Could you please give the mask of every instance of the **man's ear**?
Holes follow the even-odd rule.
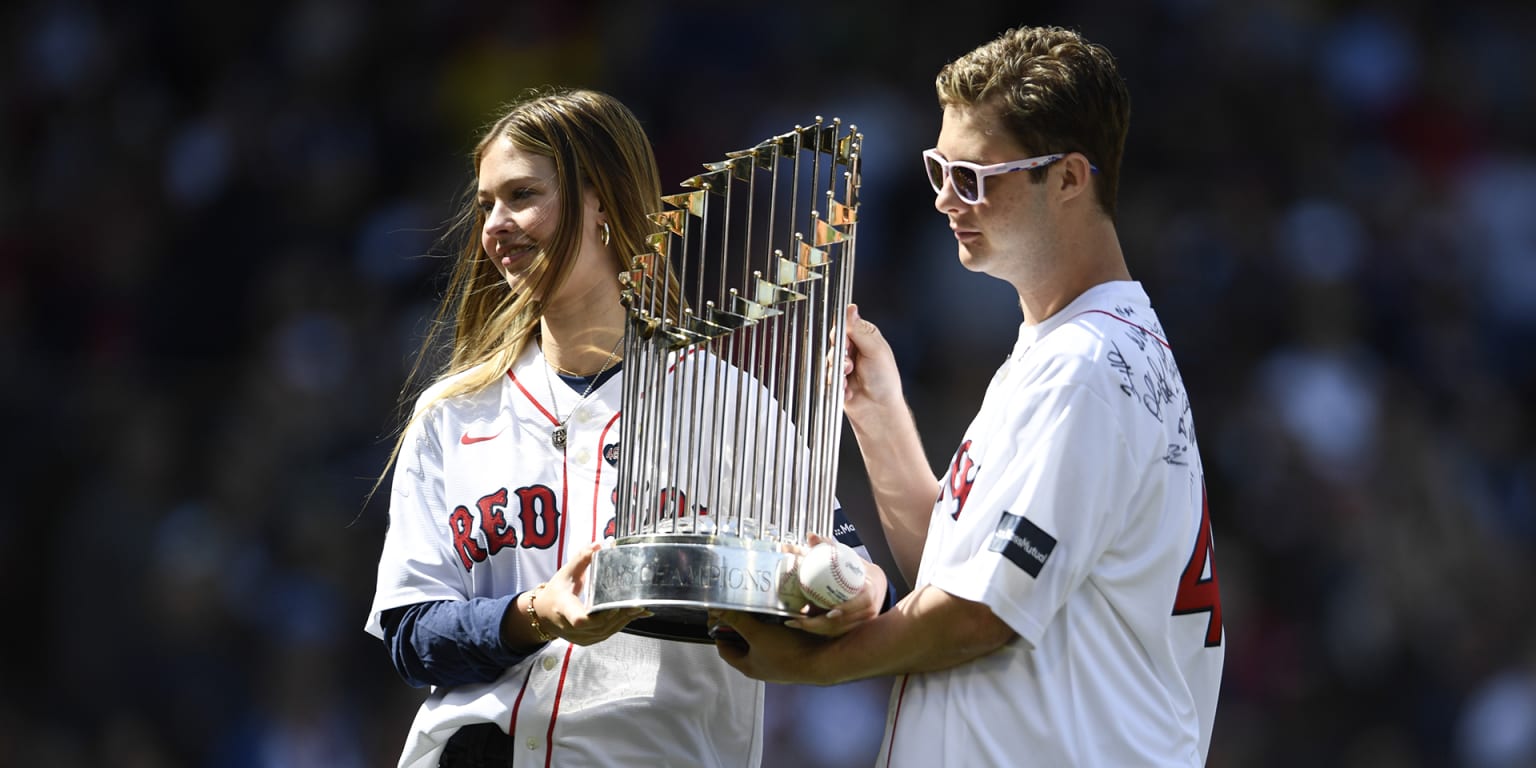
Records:
[[[1081,195],[1091,195],[1093,184],[1093,168],[1086,156],[1078,152],[1070,152],[1055,164],[1061,168],[1057,190],[1063,202],[1073,199]]]

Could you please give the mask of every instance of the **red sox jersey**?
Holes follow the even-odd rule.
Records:
[[[915,586],[931,585],[957,597],[985,604],[1019,636],[990,654],[946,671],[898,677],[893,688],[880,766],[1203,766],[1209,747],[1225,651],[1209,517],[1189,401],[1164,333],[1139,283],[1099,284],[1040,325],[1024,325],[1011,355],[997,371],[940,487]]]
[[[582,399],[558,379],[551,388],[544,358],[536,343],[529,346],[497,386],[432,404],[408,427],[393,481],[390,525],[380,563],[377,590],[366,630],[382,638],[381,612],[418,602],[512,595],[546,581],[581,547],[613,535],[622,372]],[[404,768],[434,767],[448,738],[460,727],[489,721],[509,730],[515,741],[518,766],[633,766],[638,765],[755,766],[760,764],[764,686],[726,666],[712,645],[652,639],[623,633],[584,648],[556,639],[491,683],[434,688],[418,712],[398,764]],[[568,444],[564,453],[552,446],[550,434],[557,421],[556,413],[568,418]],[[422,399],[430,403],[443,384]]]

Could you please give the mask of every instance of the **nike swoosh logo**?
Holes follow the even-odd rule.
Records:
[[[467,432],[463,434],[460,441],[462,445],[469,445],[494,439],[499,436],[502,432],[498,431],[499,432],[486,436],[473,437]]]

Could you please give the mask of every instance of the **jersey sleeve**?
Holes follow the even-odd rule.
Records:
[[[962,540],[965,548],[934,571],[930,583],[953,596],[983,603],[1033,646],[1071,593],[1080,585],[1122,524],[1127,502],[1117,478],[1133,477],[1131,455],[1115,410],[1087,387],[1071,384],[1036,391],[1012,411],[1019,421],[999,433],[977,472],[976,486],[962,512],[976,532]]]
[[[448,545],[448,540],[439,529],[448,517],[445,502],[443,448],[433,416],[435,411],[418,414],[407,429],[393,475],[389,509],[390,520],[379,564],[375,598],[364,629],[382,640],[381,612],[389,609],[431,600],[465,600],[470,595],[463,573]]]

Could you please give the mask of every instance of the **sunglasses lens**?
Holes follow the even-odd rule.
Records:
[[[973,203],[979,199],[979,181],[974,171],[968,168],[952,166],[950,170],[950,176],[959,197],[966,202]]]
[[[925,156],[924,161],[927,174],[931,185],[936,192],[941,191],[943,186],[943,169],[940,163],[934,158]]]

